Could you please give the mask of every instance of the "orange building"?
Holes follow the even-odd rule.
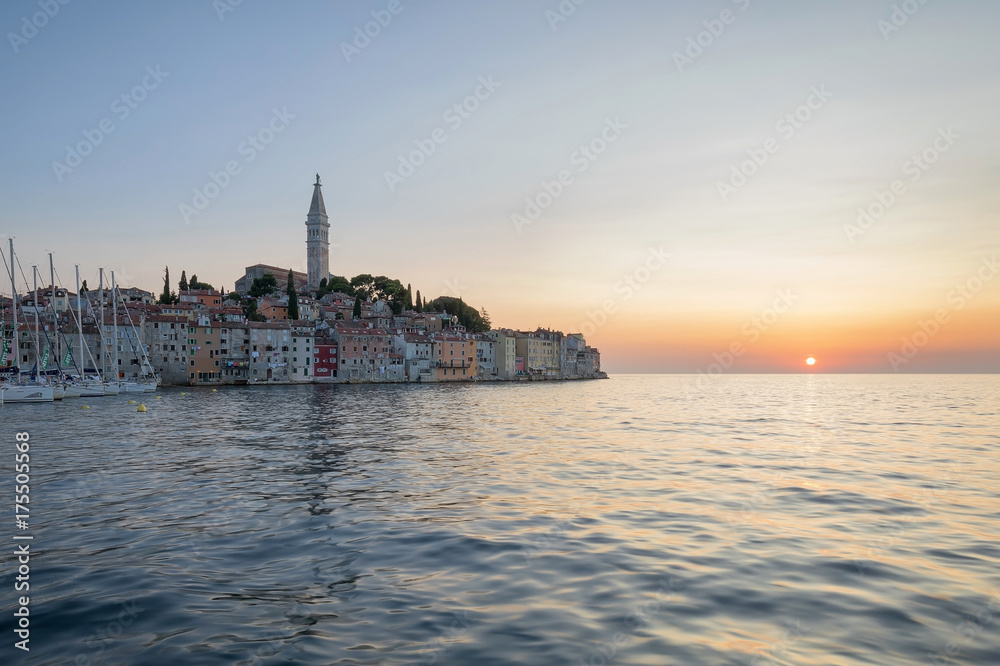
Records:
[[[476,377],[477,371],[477,365],[476,340],[454,334],[441,333],[432,336],[434,342],[436,362],[436,377],[438,381],[457,381],[470,380]]]
[[[189,290],[179,292],[178,299],[179,303],[196,304],[208,307],[220,307],[222,303],[222,294],[214,290]]]
[[[188,376],[190,384],[205,383],[220,383],[220,358],[221,354],[220,337],[221,327],[219,322],[212,322],[206,318],[199,321],[190,323],[187,330],[188,362]]]
[[[288,320],[288,309],[287,305],[282,305],[280,302],[264,298],[261,302],[258,312],[262,315],[269,321]]]

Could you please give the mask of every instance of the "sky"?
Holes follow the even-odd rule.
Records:
[[[11,0],[0,5],[0,79],[5,93],[0,108],[0,240],[13,235],[21,264],[48,267],[48,251],[69,287],[76,263],[91,286],[104,266],[124,284],[160,292],[164,266],[230,291],[246,266],[261,262],[305,271],[305,217],[318,172],[331,225],[331,273],[393,276],[428,297],[455,295],[487,310],[496,326],[584,332],[610,372],[1000,372],[1000,190],[1000,128],[995,119],[1000,100],[1000,5],[992,0],[689,1],[509,0],[502,2],[182,0],[170,2]]]

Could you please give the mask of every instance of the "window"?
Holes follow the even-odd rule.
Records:
[[[190,366],[194,367],[193,366],[195,365],[195,361],[193,360],[190,361]]]

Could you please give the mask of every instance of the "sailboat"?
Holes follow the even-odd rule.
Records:
[[[7,373],[13,377],[2,381],[3,403],[44,402],[52,402],[54,398],[53,388],[44,384],[27,382],[22,375],[19,364],[20,358],[17,306],[18,302],[14,268],[15,264],[13,241],[12,237],[9,241],[10,255],[10,271],[12,294],[12,333],[11,333],[13,357],[10,369]],[[3,341],[1,354],[6,364],[7,348],[6,341]]]
[[[137,339],[138,351],[142,353],[141,374],[133,380],[127,381],[122,384],[124,392],[131,393],[156,392],[155,391],[160,382],[160,377],[156,375],[134,323],[128,310],[127,304],[117,287],[113,270],[111,274],[112,284],[112,297],[114,317],[115,357],[115,367],[118,367],[117,322],[117,305],[119,296],[132,333],[131,337],[125,336],[129,342],[130,350],[135,357],[137,348],[132,344],[132,339]]]
[[[66,397],[101,397],[109,394],[106,390],[106,383],[98,376],[88,376],[86,370],[86,358],[89,356],[96,367],[96,362],[91,355],[84,342],[82,322],[82,298],[80,292],[79,266],[76,267],[77,305],[75,316],[80,352],[79,364],[75,367],[79,374],[69,378],[66,387]]]

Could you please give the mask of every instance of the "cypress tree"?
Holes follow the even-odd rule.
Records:
[[[178,285],[179,291],[185,291],[189,290],[189,285],[188,281],[186,277],[186,272],[182,269],[182,274]]]
[[[297,298],[297,294],[294,287],[294,281],[292,272],[290,269],[288,276],[287,293],[289,298],[288,303],[288,317],[292,320],[299,320],[299,312]]]
[[[417,290],[415,308],[417,312],[421,312],[422,310],[421,295],[419,290]]]
[[[355,299],[352,316],[355,321],[361,318],[362,310],[361,300],[361,296],[359,294]]]
[[[170,284],[169,267],[165,267],[165,273],[163,290],[159,299],[159,303],[162,304],[168,305],[172,303],[170,288]]]
[[[408,282],[407,287],[407,309],[412,310],[414,305],[413,300],[413,295],[411,286]]]

